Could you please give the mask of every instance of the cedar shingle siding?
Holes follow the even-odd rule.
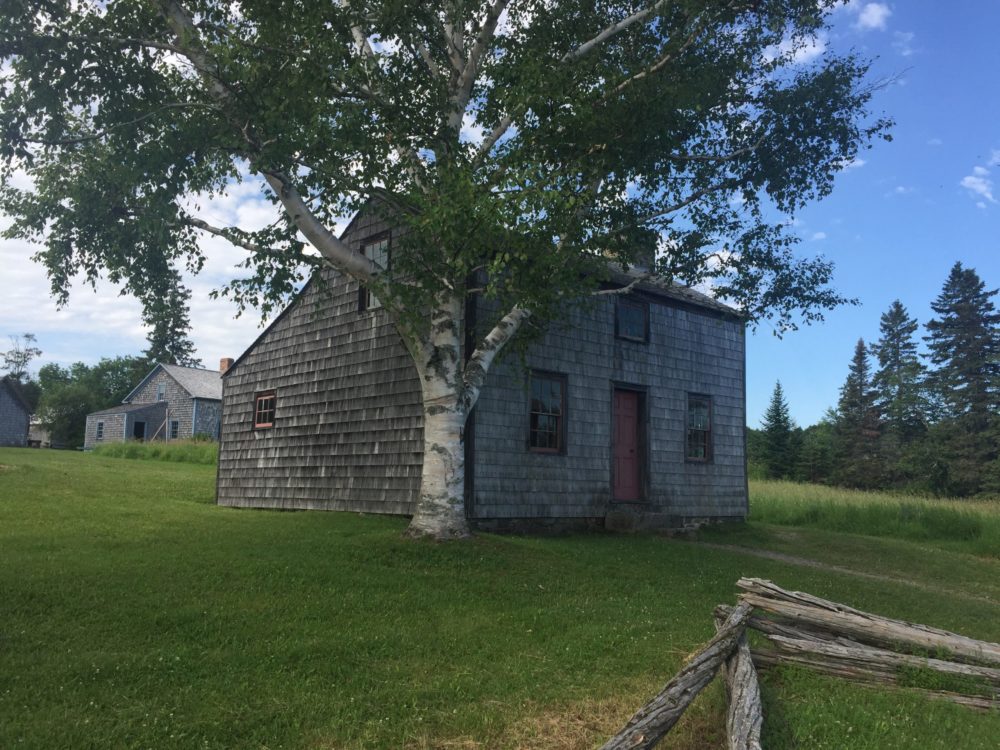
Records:
[[[5,377],[0,379],[0,447],[27,447],[30,416],[27,406],[16,389],[18,387]]]
[[[572,313],[568,325],[551,328],[526,354],[526,371],[514,357],[498,363],[488,378],[467,431],[467,508],[474,525],[499,528],[550,522],[625,527],[684,525],[693,520],[745,517],[747,506],[745,460],[744,323],[719,305],[688,291],[661,295],[650,289],[636,296],[649,300],[649,342],[629,341],[615,337],[615,299]],[[239,507],[308,508],[398,514],[411,513],[420,484],[422,437],[420,391],[415,369],[384,309],[359,313],[358,283],[331,271],[322,272],[327,285],[312,283],[225,375],[217,499],[219,504]],[[642,392],[642,502],[615,503],[612,499],[612,394],[616,385]],[[558,455],[528,452],[528,373],[532,368],[566,376],[566,449]],[[709,396],[712,404],[711,461],[685,461],[688,396]],[[273,427],[254,429],[254,408],[257,395],[274,390],[277,398]],[[387,228],[364,215],[351,225],[344,239],[355,247]],[[479,319],[488,318],[480,302]]]

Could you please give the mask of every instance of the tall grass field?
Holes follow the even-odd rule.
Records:
[[[735,601],[735,580],[754,575],[859,608],[1000,641],[1000,560],[975,548],[990,538],[995,508],[975,506],[982,528],[975,539],[956,538],[944,523],[924,524],[921,538],[910,538],[907,525],[885,525],[881,536],[827,528],[820,519],[794,516],[810,489],[754,487],[754,518],[751,523],[710,530],[698,540],[592,534],[547,538],[482,535],[461,544],[416,543],[402,538],[406,520],[344,513],[249,511],[215,507],[213,465],[55,451],[0,448],[0,749],[140,748],[293,750],[539,748],[596,748],[663,684],[714,631],[712,608]],[[914,694],[863,688],[798,669],[763,674],[766,748],[995,749],[1000,732],[1000,712],[981,713]],[[718,682],[699,698],[661,747],[695,749],[725,747],[725,696]],[[857,575],[884,572],[885,580]]]

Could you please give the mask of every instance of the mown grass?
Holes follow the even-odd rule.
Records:
[[[901,496],[885,493],[858,491],[780,481],[754,480],[751,484],[751,521],[766,524],[812,528],[838,532],[930,543],[942,547],[984,556],[1000,558],[1000,501],[948,500]]]
[[[212,505],[214,467],[144,460],[125,462],[100,455],[0,449],[0,748],[582,748],[596,746],[675,671],[685,656],[711,635],[714,604],[734,601],[734,581],[742,575],[758,576],[870,610],[1000,641],[1000,603],[961,597],[965,580],[960,566],[941,573],[951,593],[930,597],[908,586],[873,582],[664,538],[587,535],[545,539],[482,535],[467,543],[440,545],[402,540],[403,520],[346,514],[239,511]],[[768,748],[993,748],[1000,733],[1000,712],[981,714],[907,693],[891,694],[785,669],[765,676]],[[717,684],[690,711],[664,747],[722,748],[724,695]],[[964,556],[995,572],[1000,563]]]
[[[93,453],[106,457],[117,458],[156,460],[209,465],[215,465],[218,461],[218,442],[203,440],[178,440],[169,442],[142,442],[132,441],[104,444],[94,448]]]

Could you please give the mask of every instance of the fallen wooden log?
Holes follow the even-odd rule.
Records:
[[[904,654],[858,644],[847,644],[792,638],[772,634],[767,639],[777,646],[777,650],[783,655],[799,657],[804,661],[828,663],[849,671],[861,673],[883,674],[896,681],[901,670],[910,669],[920,670],[925,669],[960,680],[966,680],[988,693],[996,700],[1000,700],[1000,669],[952,662],[938,659]]]
[[[824,642],[845,640],[835,634],[825,630],[814,630],[803,624],[792,624],[756,615],[752,613],[747,620],[747,627],[764,634],[783,635],[789,637],[815,640]],[[733,606],[721,604],[716,606],[714,613],[717,620],[724,620],[733,610]]]
[[[701,690],[710,683],[722,664],[734,650],[740,637],[744,633],[746,620],[750,612],[749,604],[742,603],[736,607],[716,634],[703,649],[693,656],[674,678],[667,683],[660,693],[634,714],[623,729],[605,743],[600,750],[634,750],[654,747],[673,726]]]
[[[819,660],[811,660],[781,653],[776,650],[768,650],[753,648],[750,653],[757,668],[766,669],[791,664],[797,664],[819,673],[841,678],[846,678],[856,683],[878,686],[880,690],[905,691],[922,695],[929,698],[942,699],[976,709],[989,710],[1000,708],[1000,702],[985,696],[971,695],[941,690],[929,690],[924,688],[900,686],[894,677],[876,672],[865,673],[832,663]]]
[[[1000,666],[1000,644],[980,641],[947,631],[875,615],[800,592],[786,591],[767,580],[741,578],[736,585],[745,592],[739,597],[743,602],[802,624],[810,628],[848,636],[860,642],[896,650],[900,646],[943,652],[956,661]]]
[[[740,635],[736,648],[725,664],[725,671],[728,702],[726,727],[729,750],[761,750],[760,738],[763,720],[761,697],[757,673],[752,660],[746,632]]]

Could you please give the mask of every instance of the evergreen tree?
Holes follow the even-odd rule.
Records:
[[[952,268],[941,292],[931,306],[939,317],[926,323],[929,359],[936,367],[932,374],[932,382],[947,411],[945,416],[964,421],[972,428],[985,429],[997,407],[1000,390],[1000,317],[991,299],[999,290],[988,290],[974,269],[964,269],[959,261]]]
[[[798,453],[793,475],[796,480],[814,483],[822,483],[829,480],[833,471],[833,433],[835,418],[835,413],[831,408],[818,423],[809,427],[802,431],[801,442],[801,447]]]
[[[770,478],[788,478],[795,463],[792,440],[794,427],[780,381],[777,381],[768,407],[762,420],[763,446],[763,462]]]
[[[908,443],[925,429],[926,420],[924,390],[924,368],[918,357],[917,344],[914,338],[918,325],[917,320],[911,317],[898,298],[880,318],[880,340],[870,348],[872,355],[877,359],[878,367],[872,378],[871,384],[874,395],[874,404],[881,418],[884,433],[896,435],[902,444]]]
[[[880,485],[881,479],[877,457],[877,442],[879,435],[879,425],[871,383],[867,349],[863,339],[858,339],[847,378],[841,389],[834,429],[834,479],[839,483],[855,487],[874,487]]]
[[[190,328],[188,313],[190,292],[182,286],[179,274],[168,269],[157,285],[157,290],[146,299],[142,317],[144,324],[150,327],[147,337],[149,347],[143,353],[149,363],[172,364],[195,367],[201,366],[201,361],[193,356],[194,346],[188,335]]]
[[[938,317],[926,323],[929,359],[937,367],[930,375],[934,390],[943,410],[944,418],[934,431],[934,447],[946,466],[947,474],[944,484],[947,492],[961,496],[983,491],[988,466],[998,460],[998,408],[1000,404],[1000,317],[991,299],[999,290],[988,290],[974,269],[964,269],[959,261],[953,266],[941,292],[931,306]]]
[[[919,326],[909,314],[898,298],[880,318],[880,337],[877,343],[871,346],[871,354],[876,359],[878,367],[872,378],[872,389],[874,393],[874,404],[881,422],[878,450],[881,474],[885,484],[900,485],[905,483],[907,476],[900,465],[909,445],[925,434],[930,418],[931,409],[926,393],[926,372],[919,358],[914,336]]]

